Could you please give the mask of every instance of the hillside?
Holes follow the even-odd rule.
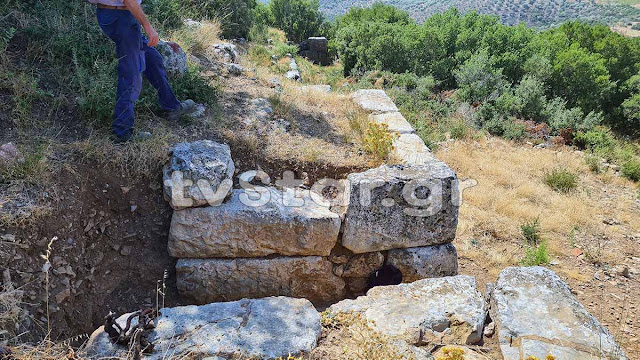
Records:
[[[534,27],[545,28],[570,20],[578,19],[610,25],[634,23],[640,21],[640,9],[629,6],[630,2],[609,2],[602,4],[586,0],[571,1],[563,0],[474,0],[470,1],[456,0],[382,0],[383,3],[408,11],[413,18],[421,22],[433,15],[447,10],[452,7],[457,7],[462,13],[475,10],[482,14],[499,15],[503,24],[512,25],[522,22]],[[345,14],[352,6],[365,7],[372,5],[377,0],[320,0],[321,9],[330,18]]]

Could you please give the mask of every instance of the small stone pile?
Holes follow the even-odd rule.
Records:
[[[346,296],[363,294],[367,289],[370,276],[384,265],[393,265],[401,271],[405,282],[457,274],[457,256],[455,247],[451,243],[455,237],[458,218],[458,187],[456,174],[447,165],[433,157],[425,146],[408,146],[407,136],[416,136],[407,122],[396,146],[400,156],[407,155],[408,160],[396,165],[386,165],[360,173],[350,174],[347,179],[313,186],[311,191],[293,187],[262,185],[254,190],[232,189],[234,166],[228,146],[210,141],[178,144],[174,150],[170,165],[164,169],[165,196],[175,210],[172,219],[168,246],[170,255],[179,259],[176,267],[178,288],[182,295],[198,303],[278,296],[302,297],[317,303],[327,303],[342,299]],[[384,92],[375,90],[356,93],[355,99],[366,109],[374,107],[373,119],[394,119],[399,124],[397,109]],[[325,189],[337,190],[336,202],[329,201],[321,195]],[[396,113],[383,112],[389,108]]]

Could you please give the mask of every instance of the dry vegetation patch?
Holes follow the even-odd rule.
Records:
[[[598,248],[597,261],[618,263],[625,254],[615,240],[640,228],[640,208],[631,182],[608,173],[598,175],[590,173],[586,166],[582,155],[564,147],[559,151],[526,147],[495,138],[490,138],[479,142],[471,141],[455,142],[439,151],[438,156],[457,171],[461,179],[476,179],[478,186],[465,190],[463,197],[464,202],[460,209],[460,221],[457,240],[460,249],[464,255],[477,259],[488,259],[495,276],[503,266],[518,264],[522,258],[524,241],[521,226],[535,219],[539,219],[540,234],[548,243],[552,254],[568,254],[573,247],[582,248],[586,252]],[[569,192],[556,191],[545,183],[550,173],[559,168],[576,175],[576,190]],[[603,238],[609,239],[609,247],[599,245]],[[617,225],[606,224],[611,219],[616,219]]]

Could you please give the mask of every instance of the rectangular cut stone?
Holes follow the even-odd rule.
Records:
[[[458,219],[458,183],[456,173],[442,162],[435,159],[427,164],[411,166],[399,165],[390,166],[386,165],[360,173],[351,174],[347,177],[350,184],[350,200],[347,210],[342,241],[343,246],[355,253],[360,253],[445,244],[452,242],[455,236]]]
[[[427,278],[454,276],[458,274],[457,250],[452,244],[440,245],[414,248],[390,250],[388,255],[387,264],[392,265],[399,269],[402,273],[403,277],[403,282],[412,282]]]
[[[353,101],[365,110],[378,113],[393,112],[397,112],[398,109],[394,103],[383,90],[371,89],[364,90],[358,90],[352,95]]]
[[[325,258],[313,256],[311,257],[283,257],[263,259],[182,259],[178,261],[176,266],[177,278],[177,287],[181,294],[199,304],[203,304],[216,301],[230,301],[245,298],[257,298],[273,296],[285,296],[308,299],[312,301],[321,303],[335,301],[342,299],[345,293],[345,282],[332,271],[333,264]]]
[[[402,134],[407,134],[414,133],[415,131],[411,124],[408,122],[400,112],[389,112],[391,113],[376,114],[372,114],[369,116],[369,120],[376,123],[380,124],[384,124],[388,126],[389,130]]]
[[[482,339],[482,333],[486,312],[484,299],[477,289],[475,278],[464,275],[450,277],[425,279],[408,284],[375,287],[368,291],[366,296],[361,296],[354,300],[343,300],[329,308],[329,313],[360,313],[374,329],[387,336],[404,340],[412,345],[430,342],[452,344],[478,344]]]
[[[262,257],[274,254],[289,256],[302,255],[328,256],[337,242],[341,221],[338,215],[332,212],[326,207],[317,204],[307,195],[303,195],[304,207],[283,206],[282,191],[270,188],[268,193],[270,197],[269,202],[265,205],[254,207],[243,204],[241,197],[245,190],[234,190],[229,201],[217,207],[195,208],[175,211],[172,218],[168,246],[170,255],[177,258],[211,258]]]
[[[416,134],[402,134],[393,141],[393,149],[391,153],[391,157],[403,164],[412,165],[421,165],[429,163],[435,159],[429,148],[425,145],[424,141]]]
[[[501,349],[505,360],[518,360],[533,356],[543,358],[550,354],[557,359],[570,360],[608,359],[629,360],[616,342],[614,336],[598,322],[574,296],[569,287],[552,271],[543,267],[510,267],[502,271],[492,293],[490,309],[491,317],[495,323]]]

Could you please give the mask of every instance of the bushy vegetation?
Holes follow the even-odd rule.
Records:
[[[596,1],[584,0],[571,1],[559,0],[500,0],[494,1],[470,0],[387,0],[385,3],[406,11],[419,22],[424,21],[435,14],[443,12],[453,7],[458,8],[463,12],[476,11],[481,14],[494,15],[498,16],[503,24],[510,25],[525,23],[530,26],[540,28],[548,28],[567,21],[579,19],[583,21],[613,25],[619,23],[632,23],[640,20],[640,10],[629,6],[631,1],[613,1],[606,5],[600,4]],[[364,7],[371,4],[371,0],[320,0],[321,8],[331,19],[345,14],[352,7]]]
[[[554,190],[561,192],[566,193],[570,192],[576,189],[578,184],[578,175],[563,167],[559,167],[549,171],[545,172],[544,177],[544,182],[550,187]]]
[[[504,26],[495,17],[480,15],[474,12],[463,15],[455,9],[433,16],[420,25],[410,19],[407,13],[377,2],[369,9],[354,8],[336,20],[332,45],[343,61],[345,74],[355,75],[374,70],[382,70],[397,74],[412,73],[419,77],[433,76],[439,90],[457,90],[457,98],[478,108],[477,122],[480,127],[504,123],[506,119],[515,118],[547,123],[557,133],[564,129],[586,131],[603,122],[629,133],[639,133],[640,127],[637,118],[638,70],[636,65],[640,60],[640,42],[612,32],[605,26],[570,22],[550,30],[538,32],[524,26]]]

